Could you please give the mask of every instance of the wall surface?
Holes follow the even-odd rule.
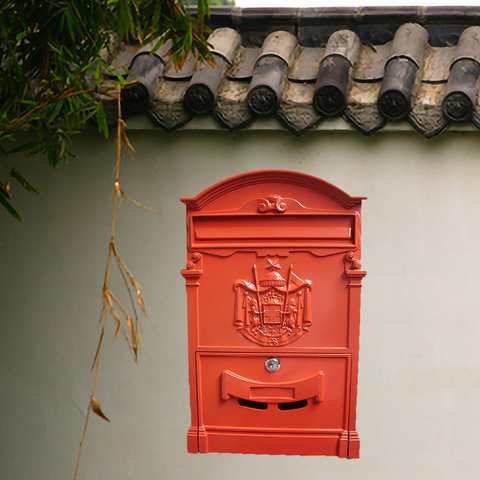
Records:
[[[129,133],[136,150],[136,162],[125,156],[121,173],[122,187],[129,196],[162,212],[158,215],[124,201],[118,218],[117,249],[142,285],[149,315],[143,322],[144,346],[135,365],[123,338],[114,339],[114,323],[110,319],[96,394],[111,423],[92,417],[85,441],[79,479],[162,480],[192,479],[205,480],[277,479],[422,480],[477,479],[480,466],[478,451],[480,380],[480,294],[480,271],[478,206],[480,198],[480,134],[448,132],[429,142],[413,132],[379,133],[369,139],[352,132],[310,132],[299,139],[286,132],[265,131],[219,132],[186,131],[167,134],[150,130]],[[280,168],[300,171],[323,178],[353,195],[367,195],[363,210],[363,266],[368,272],[363,286],[357,425],[361,441],[361,459],[213,454],[193,455],[186,452],[186,432],[190,425],[185,287],[179,270],[186,266],[184,210],[178,197],[195,195],[211,184],[233,174],[262,168]],[[100,329],[101,290],[111,226],[112,204],[111,175],[115,160],[115,143],[90,132],[73,145],[78,157],[54,172],[43,161],[29,160],[19,169],[44,194],[39,199],[17,189],[15,204],[26,221],[20,225],[0,211],[0,335],[0,405],[2,416],[0,431],[0,479],[5,480],[37,480],[72,479],[93,379],[90,369]],[[117,274],[112,287],[119,292],[123,285]]]

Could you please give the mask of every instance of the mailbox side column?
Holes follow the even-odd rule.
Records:
[[[350,350],[352,353],[352,367],[350,387],[349,417],[348,426],[349,430],[341,437],[339,456],[345,458],[359,458],[360,444],[359,438],[356,429],[356,411],[357,395],[358,373],[359,340],[360,326],[360,300],[362,281],[367,272],[360,270],[361,266],[360,262],[354,258],[353,251],[346,254],[346,267],[345,274],[349,280],[349,337],[348,341]]]
[[[199,320],[198,316],[199,294],[200,279],[203,274],[202,261],[202,256],[199,252],[195,252],[187,263],[186,268],[180,272],[186,281],[188,322],[189,363],[190,402],[191,412],[191,426],[189,429],[187,437],[187,448],[190,453],[199,453],[199,433],[198,410],[197,380],[196,373],[196,352],[198,344],[198,324]]]

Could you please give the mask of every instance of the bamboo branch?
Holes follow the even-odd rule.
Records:
[[[17,125],[21,124],[24,121],[29,117],[46,107],[54,103],[71,97],[85,94],[94,92],[96,88],[88,89],[76,92],[71,92],[71,90],[67,90],[61,93],[55,97],[34,108],[15,121],[6,128],[0,132],[0,138],[1,138],[17,130]]]

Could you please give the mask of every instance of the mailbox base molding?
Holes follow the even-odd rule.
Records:
[[[201,427],[199,433],[199,438],[194,438],[194,427],[189,432],[189,453],[231,453],[254,454],[285,455],[314,456],[318,455],[337,456],[341,458],[359,458],[359,441],[357,432],[353,431],[315,433],[295,432],[247,431],[243,430],[237,431],[228,430],[223,431],[215,428]]]
[[[204,427],[200,428],[193,426],[189,428],[187,436],[187,451],[190,453],[200,453],[200,448],[199,446],[201,442],[203,446],[206,444],[206,432]]]

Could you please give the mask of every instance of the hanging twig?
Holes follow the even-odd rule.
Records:
[[[105,336],[106,322],[109,311],[117,324],[116,337],[121,329],[136,362],[138,348],[141,344],[140,327],[134,298],[129,283],[130,282],[136,293],[136,299],[145,315],[146,311],[140,289],[140,285],[121,258],[115,246],[115,236],[117,216],[121,198],[126,198],[130,200],[121,189],[119,180],[123,141],[131,153],[133,149],[125,133],[125,123],[121,118],[121,86],[117,86],[118,110],[117,143],[117,153],[114,171],[114,193],[112,226],[102,292],[102,309],[100,317],[101,329],[100,335],[92,366],[94,373],[93,385],[78,454],[74,480],[77,479],[83,445],[90,417],[91,410],[105,420],[109,421],[101,409],[99,400],[95,397],[101,354]],[[125,284],[134,314],[135,321],[110,289],[113,263],[114,258]],[[123,324],[124,320],[128,328],[126,329]]]
[[[145,315],[147,314],[141,291],[141,286],[120,256],[115,245],[115,235],[118,211],[122,200],[126,199],[141,207],[159,213],[157,210],[151,209],[127,196],[120,186],[120,172],[122,149],[124,144],[131,155],[134,151],[125,131],[126,124],[121,117],[121,86],[117,85],[118,112],[117,135],[116,141],[117,145],[116,163],[113,172],[114,192],[112,226],[102,292],[102,309],[100,317],[101,328],[99,340],[91,368],[94,373],[94,380],[83,432],[80,443],[74,480],[77,478],[81,458],[82,448],[85,438],[91,410],[104,420],[110,421],[103,412],[95,395],[101,355],[105,334],[107,318],[109,311],[116,323],[115,338],[121,330],[135,361],[137,361],[138,348],[142,345],[140,330],[140,323],[137,311],[138,305]],[[129,298],[132,316],[128,313],[129,308],[125,308],[110,288],[113,264],[116,264],[124,283]]]
[[[118,191],[117,184],[119,184],[120,163],[121,157],[121,131],[123,126],[120,121],[121,117],[121,87],[118,85],[117,90],[118,99],[119,119],[117,133],[117,157],[115,169],[115,188],[111,238],[109,244],[109,248],[104,278],[103,291],[103,305],[100,319],[102,326],[99,340],[92,367],[95,371],[92,391],[88,408],[83,432],[79,448],[75,473],[74,480],[76,480],[78,473],[81,457],[82,449],[85,438],[93,402],[96,411],[101,411],[99,402],[95,397],[99,366],[105,331],[109,300],[109,288],[111,277],[113,253],[114,253],[114,242],[116,223],[118,208]]]

